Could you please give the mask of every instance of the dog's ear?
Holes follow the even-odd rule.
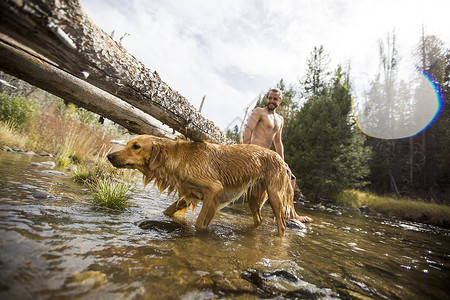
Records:
[[[153,144],[151,154],[149,161],[149,167],[151,171],[153,171],[163,164],[166,161],[167,157],[167,153],[163,146],[158,144]]]

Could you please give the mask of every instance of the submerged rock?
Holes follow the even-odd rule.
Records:
[[[142,229],[149,230],[156,230],[168,232],[173,232],[179,230],[184,229],[184,226],[178,223],[174,222],[167,221],[151,220],[145,220],[141,222],[137,225]]]
[[[266,279],[277,278],[286,280],[292,282],[298,282],[299,280],[296,276],[284,270],[275,270],[277,271],[267,272],[261,272],[260,274],[262,278]]]
[[[332,210],[331,213],[335,215],[341,216],[343,214],[338,210]]]
[[[286,221],[286,226],[287,228],[296,229],[305,229],[306,227],[306,225],[298,220],[296,219],[290,219]]]
[[[45,161],[43,162],[31,162],[27,165],[34,167],[44,167],[52,169],[56,167],[56,164],[52,161]]]
[[[41,171],[44,173],[50,175],[66,176],[68,176],[67,174],[62,172],[51,170],[44,170],[46,171]]]
[[[310,298],[335,297],[338,295],[330,289],[326,288],[320,288],[313,284],[301,280],[293,274],[285,270],[265,271],[261,272],[254,270],[247,270],[241,274],[241,278],[242,278],[250,282],[256,286],[256,291],[263,297],[278,297],[280,296],[288,298]]]
[[[33,198],[41,200],[45,199],[49,199],[55,197],[52,194],[44,191],[38,191],[32,194]]]
[[[33,151],[26,151],[28,152],[23,152],[23,154],[31,156],[39,156]]]
[[[46,162],[41,162],[42,165],[46,167],[53,168],[57,167],[56,166],[55,162],[51,161],[44,161]]]
[[[40,156],[45,157],[54,157],[54,155],[50,153],[44,152],[43,152],[36,153]]]

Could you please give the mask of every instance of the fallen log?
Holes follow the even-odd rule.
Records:
[[[149,134],[174,139],[176,138],[176,134],[166,126],[149,115],[116,97],[76,77],[55,67],[41,58],[23,50],[23,46],[16,45],[0,33],[0,53],[1,69],[9,74],[22,79],[35,86],[42,87],[53,94],[77,105],[107,118],[138,134]]]
[[[152,72],[92,22],[88,17],[77,0],[5,0],[0,2],[0,32],[9,37],[30,48],[55,67],[95,86],[124,101],[159,120],[194,141],[202,141],[207,140],[220,144],[229,144],[234,143],[224,135],[216,125],[202,116],[186,99],[163,82],[156,72]],[[104,105],[101,101],[90,101],[91,109]],[[1,58],[0,63],[0,68],[4,68],[9,58]],[[46,86],[39,86],[45,90]]]

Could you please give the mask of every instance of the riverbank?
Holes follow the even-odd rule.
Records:
[[[400,219],[444,227],[450,228],[450,206],[409,199],[408,198],[398,199],[387,196],[380,196],[362,191],[352,190],[342,192],[337,198],[335,202],[339,205],[348,207],[359,208],[363,207],[375,213],[380,213],[384,215],[392,216]]]

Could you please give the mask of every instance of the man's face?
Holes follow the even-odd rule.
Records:
[[[281,101],[280,95],[278,92],[270,91],[267,98],[267,103],[266,105],[269,110],[274,110],[280,105]]]

